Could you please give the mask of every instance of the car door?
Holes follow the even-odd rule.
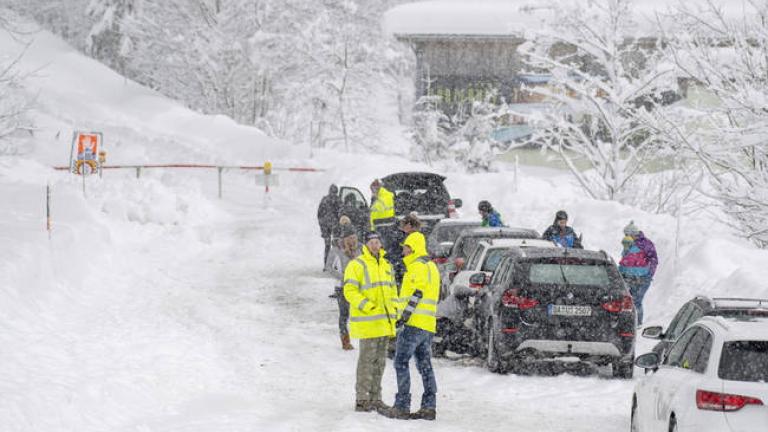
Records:
[[[663,338],[653,349],[660,357],[662,364],[671,346],[685,329],[687,325],[688,319],[691,315],[694,307],[693,303],[688,302],[677,313],[666,330]]]
[[[668,420],[672,398],[676,392],[681,379],[679,365],[687,345],[694,335],[694,330],[685,333],[673,344],[659,369],[648,382],[644,400],[639,401],[645,414],[643,417],[650,426],[649,430],[665,430]]]
[[[350,200],[354,199],[357,208],[369,210],[369,206],[367,201],[364,195],[356,188],[348,186],[341,186],[339,189],[339,195],[341,199],[342,203],[346,203],[348,198]],[[347,197],[351,196],[351,198]]]
[[[669,413],[674,412],[679,425],[682,430],[686,426],[693,426],[696,422],[695,418],[697,410],[696,393],[698,389],[710,390],[714,391],[713,382],[704,375],[709,361],[713,338],[711,332],[703,326],[696,326],[692,328],[694,333],[682,354],[678,373],[679,381],[676,386],[676,390],[671,399]]]

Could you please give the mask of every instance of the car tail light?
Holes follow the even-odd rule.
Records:
[[[517,328],[506,328],[502,329],[502,332],[506,334],[514,334],[518,333],[519,329]]]
[[[612,313],[627,312],[631,312],[634,308],[633,300],[630,295],[626,295],[620,300],[616,300],[601,304],[602,308],[607,311]]]
[[[504,292],[502,296],[502,304],[507,307],[520,309],[521,310],[526,310],[531,309],[535,307],[539,304],[538,300],[531,298],[520,296],[518,296],[518,289],[512,289]]]
[[[434,259],[433,257],[433,262],[435,262],[437,264],[443,264],[447,262],[449,258],[445,257],[435,257]]]
[[[455,201],[451,199],[448,202],[448,217],[451,218],[457,218],[459,217],[458,212],[456,208]]]
[[[702,390],[697,390],[696,395],[696,403],[698,408],[703,410],[724,411],[737,411],[747,405],[764,405],[761,400],[753,397],[713,392]]]

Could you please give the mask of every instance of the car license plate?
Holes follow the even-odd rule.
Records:
[[[550,316],[554,315],[567,316],[591,316],[592,312],[592,308],[589,306],[560,305],[554,305],[550,304],[548,308],[548,312]]]

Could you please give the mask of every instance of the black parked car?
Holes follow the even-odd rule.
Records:
[[[683,304],[664,332],[663,326],[654,326],[646,327],[642,333],[643,337],[660,340],[652,349],[662,361],[669,348],[686,329],[703,316],[721,316],[725,317],[758,316],[768,317],[768,299],[728,298],[710,298],[703,296],[697,296]]]
[[[435,261],[437,262],[441,277],[441,298],[444,298],[454,277],[463,267],[467,258],[472,254],[480,241],[497,238],[540,239],[540,234],[533,229],[504,227],[480,227],[463,230],[449,250],[440,248],[435,254]]]
[[[440,220],[457,216],[456,209],[462,207],[462,201],[458,199],[452,199],[444,183],[446,177],[437,174],[424,172],[407,172],[388,175],[381,179],[384,186],[395,195],[394,202],[396,216],[401,217],[415,211],[422,222],[422,232],[425,236],[430,234],[431,230]]]
[[[534,367],[543,360],[566,357],[598,365],[612,364],[614,377],[631,378],[633,373],[636,313],[632,300],[613,260],[604,252],[557,248],[529,248],[509,250],[487,286],[482,289],[479,303],[476,307],[475,340],[476,349],[485,357],[488,368],[495,372],[524,371]],[[485,274],[479,273],[472,276],[471,283],[484,284]]]

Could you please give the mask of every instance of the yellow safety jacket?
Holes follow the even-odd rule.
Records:
[[[403,244],[409,246],[414,252],[402,259],[407,268],[403,279],[399,302],[401,311],[406,307],[411,297],[417,289],[422,291],[423,296],[405,324],[434,333],[436,332],[436,323],[437,305],[440,292],[440,276],[437,266],[429,258],[426,248],[426,242],[423,234],[419,232],[412,232],[406,239]]]
[[[370,214],[371,230],[375,230],[377,224],[386,223],[395,223],[394,194],[381,185],[374,200],[371,205]]]
[[[343,292],[345,297],[350,304],[350,334],[352,338],[363,339],[395,336],[395,324],[399,313],[397,301],[397,287],[390,264],[384,257],[386,251],[380,250],[378,257],[373,256],[367,247],[363,246],[361,255],[350,261],[344,272]]]

